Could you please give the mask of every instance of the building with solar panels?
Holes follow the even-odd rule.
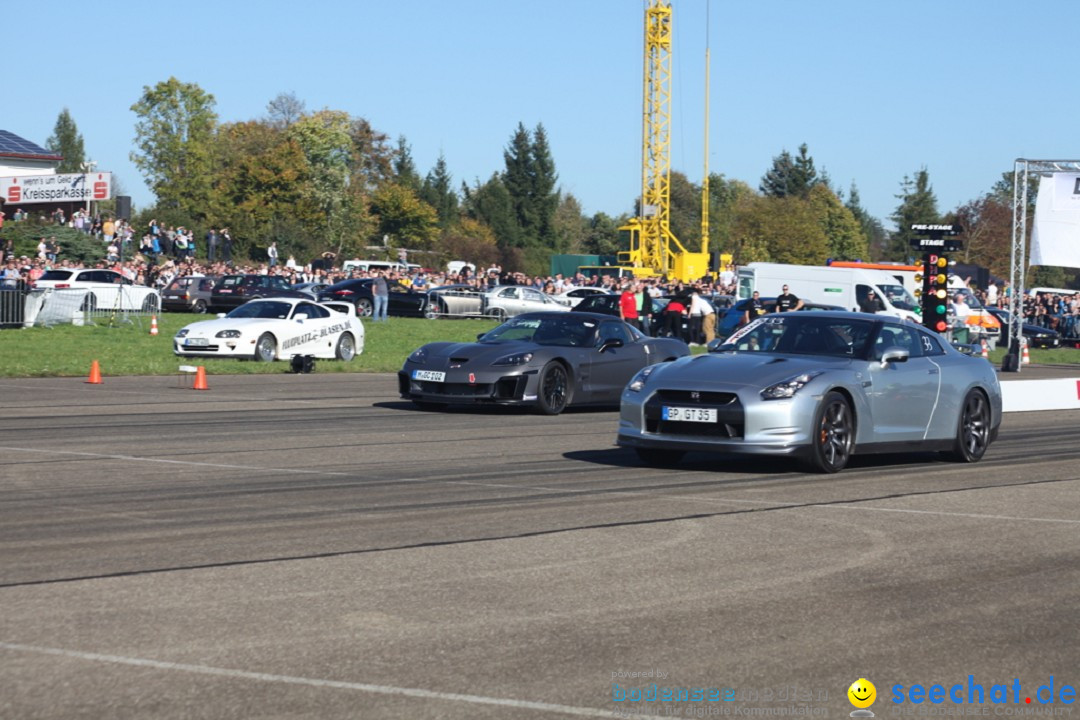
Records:
[[[7,130],[0,130],[0,176],[39,175],[49,175],[56,174],[56,169],[61,161],[62,157]]]

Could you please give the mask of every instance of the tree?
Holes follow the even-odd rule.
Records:
[[[690,181],[685,174],[678,171],[671,171],[669,190],[669,229],[687,250],[700,248],[701,226],[701,188]]]
[[[411,148],[407,142],[405,136],[401,135],[398,139],[397,149],[394,155],[393,166],[395,178],[395,182],[411,189],[415,192],[419,192],[421,188],[421,181],[411,154]]]
[[[322,218],[321,230],[339,255],[347,242],[347,231],[356,225],[348,222],[356,208],[349,191],[350,164],[353,157],[353,142],[350,134],[351,120],[346,112],[324,110],[301,118],[287,129],[285,137],[297,143],[307,161],[310,180],[306,187],[307,198],[318,207]]]
[[[887,239],[887,234],[882,224],[878,219],[871,216],[861,205],[861,200],[856,184],[852,182],[847,201],[845,205],[859,224],[867,241],[867,257],[871,259],[879,259],[884,257]]]
[[[504,151],[504,161],[505,169],[502,176],[503,185],[507,192],[513,209],[515,221],[519,229],[517,246],[536,245],[538,240],[538,212],[534,202],[534,173],[531,135],[520,122],[509,145]]]
[[[760,191],[768,197],[782,197],[795,196],[805,198],[813,187],[822,181],[818,178],[813,159],[808,155],[808,146],[804,143],[799,148],[799,156],[793,159],[789,152],[785,150],[773,159],[773,165],[762,178]]]
[[[487,266],[498,261],[500,256],[499,250],[494,233],[487,225],[470,218],[463,218],[460,223],[444,233],[440,241],[440,247],[447,258],[454,260],[464,260],[472,263],[479,268]]]
[[[377,231],[379,235],[389,236],[395,247],[422,250],[431,249],[438,234],[437,216],[433,208],[419,199],[409,187],[395,183],[387,183],[376,192],[371,203],[371,210],[377,219]]]
[[[489,226],[493,232],[500,250],[515,247],[521,247],[521,229],[517,222],[511,197],[500,175],[496,172],[488,181],[482,184],[477,179],[475,187],[471,188],[463,185],[464,207],[466,215]]]
[[[901,193],[895,196],[901,201],[890,218],[897,224],[897,231],[891,235],[886,255],[888,260],[904,261],[914,254],[909,241],[917,235],[910,230],[911,224],[922,223],[940,223],[936,197],[930,185],[928,171],[924,166],[916,174],[914,178],[905,176],[901,184]]]
[[[420,197],[435,209],[438,216],[438,224],[444,231],[458,222],[459,216],[459,199],[452,185],[452,177],[449,173],[444,155],[440,154],[434,168],[428,173],[420,190]]]
[[[964,244],[964,250],[955,258],[963,262],[982,265],[999,277],[1008,277],[1010,270],[1012,219],[1011,193],[1008,202],[992,192],[959,206],[955,213],[955,221],[964,229],[960,237]]]
[[[284,130],[301,118],[306,112],[305,102],[297,98],[294,92],[281,93],[269,102],[267,106],[268,119],[270,126],[280,130]]]
[[[137,116],[135,143],[137,150],[130,155],[132,161],[143,174],[162,207],[180,210],[194,218],[204,217],[210,194],[211,178],[211,147],[217,120],[214,97],[193,83],[182,83],[173,76],[151,88],[145,85],[141,98],[130,108]]]
[[[55,153],[61,155],[63,159],[57,168],[57,173],[79,173],[84,171],[83,166],[85,159],[84,141],[66,106],[58,116],[53,133],[46,142],[46,148]]]
[[[560,204],[556,210],[553,222],[554,234],[554,243],[552,249],[554,253],[582,253],[588,228],[588,224],[582,214],[582,209],[578,200],[571,194],[562,195]]]
[[[533,131],[532,154],[532,183],[531,192],[537,218],[537,233],[539,244],[544,247],[554,247],[556,242],[556,233],[554,225],[555,216],[560,203],[560,194],[556,187],[558,178],[554,162],[543,125],[539,123]]]
[[[712,173],[709,179],[710,213],[709,224],[710,250],[728,253],[733,251],[732,229],[735,221],[736,209],[739,199],[756,195],[754,190],[744,182],[739,180],[728,180],[721,174]]]
[[[612,218],[604,213],[598,212],[589,220],[582,247],[583,252],[600,255],[615,255],[620,249],[629,250],[619,246],[619,233],[618,228],[628,221],[628,217]]]
[[[824,263],[828,255],[828,240],[810,203],[798,197],[773,197],[752,195],[740,198],[737,204],[733,236],[736,261],[741,264],[756,261],[767,261],[790,264],[819,265]]]
[[[852,211],[843,205],[837,195],[824,184],[820,183],[811,189],[808,200],[826,237],[828,246],[828,257],[838,260],[851,260],[868,259],[868,241]]]

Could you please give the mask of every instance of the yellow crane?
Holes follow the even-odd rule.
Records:
[[[700,252],[689,252],[670,230],[670,189],[672,10],[670,0],[651,0],[645,12],[642,179],[639,215],[619,230],[629,233],[629,249],[618,254],[619,265],[639,277],[667,277],[686,282],[703,277],[709,273],[707,201],[704,208],[702,247]]]

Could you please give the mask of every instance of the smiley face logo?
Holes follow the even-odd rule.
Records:
[[[857,708],[864,709],[870,707],[876,699],[876,688],[872,683],[864,678],[860,678],[851,685],[848,690],[849,701]]]

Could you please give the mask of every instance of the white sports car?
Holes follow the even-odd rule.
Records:
[[[287,360],[296,355],[311,355],[316,357],[349,361],[364,349],[364,328],[352,304],[339,302],[322,303],[292,298],[252,300],[215,319],[192,323],[179,330],[174,338],[174,353],[179,356],[210,357],[236,357],[260,361]]]

